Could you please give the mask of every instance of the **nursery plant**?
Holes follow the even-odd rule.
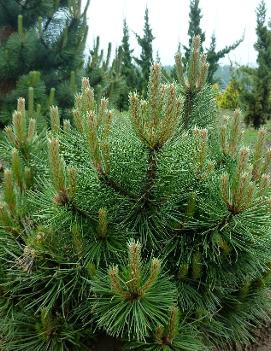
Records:
[[[269,294],[271,251],[270,175],[271,151],[265,148],[266,131],[260,128],[257,142],[252,150],[242,146],[241,116],[238,110],[230,119],[218,120],[218,113],[212,87],[207,85],[208,65],[200,50],[200,38],[196,36],[193,42],[189,64],[184,72],[181,55],[176,54],[178,81],[173,84],[164,84],[158,63],[151,67],[147,96],[144,100],[134,92],[130,93],[130,109],[128,114],[109,111],[107,99],[96,101],[88,80],[83,78],[81,93],[76,96],[72,124],[68,121],[60,122],[58,108],[53,106],[50,111],[51,129],[36,132],[37,118],[29,118],[23,99],[19,99],[17,110],[13,113],[12,125],[5,128],[5,140],[1,146],[1,157],[5,162],[2,186],[0,213],[1,226],[0,235],[0,333],[3,350],[24,351],[105,350],[184,351],[212,350],[217,347],[224,349],[236,341],[247,345],[252,339],[252,331],[268,317],[270,307]]]
[[[81,73],[83,69],[85,44],[88,30],[86,14],[90,1],[85,1],[85,7],[80,0],[9,0],[0,2],[0,125],[1,129],[10,122],[11,113],[14,109],[17,98],[21,96],[27,98],[29,87],[34,88],[35,105],[40,104],[45,115],[51,102],[57,102],[62,111],[67,115],[73,103],[73,96],[77,90],[77,83],[80,82]]]

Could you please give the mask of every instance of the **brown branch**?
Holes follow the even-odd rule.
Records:
[[[74,201],[70,201],[68,207],[72,212],[76,214],[89,219],[92,219],[89,215],[88,213],[81,209],[77,207]]]
[[[143,194],[141,198],[143,201],[144,208],[149,206],[151,202],[152,192],[155,183],[157,172],[157,163],[156,154],[159,150],[161,146],[158,146],[154,149],[149,149],[148,152],[148,167],[146,177],[146,181],[143,190]]]
[[[122,196],[128,197],[132,199],[136,199],[135,195],[128,191],[124,189],[119,184],[109,177],[109,175],[105,173],[102,169],[99,169],[98,172],[100,180],[106,185]]]
[[[193,105],[193,100],[195,96],[195,93],[191,90],[189,89],[186,94],[186,96],[184,104],[184,115],[183,120],[184,124],[184,128],[187,129],[189,125],[189,121],[191,116]]]
[[[76,215],[79,215],[86,218],[91,219],[91,218],[87,212],[77,207],[77,205],[74,200],[73,198],[70,198],[67,192],[67,189],[63,189],[65,190],[60,191],[54,196],[53,200],[55,204],[65,207]]]

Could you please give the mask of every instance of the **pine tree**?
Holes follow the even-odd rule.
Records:
[[[86,74],[89,78],[90,83],[94,90],[95,99],[99,100],[103,97],[110,99],[110,106],[121,110],[126,109],[125,101],[128,99],[123,96],[129,92],[123,70],[123,48],[121,46],[116,49],[115,54],[111,63],[111,42],[108,46],[106,57],[104,57],[104,50],[100,48],[100,38],[97,36],[92,50],[91,50],[86,70]]]
[[[89,55],[86,71],[85,72],[89,79],[91,85],[94,90],[96,100],[97,99],[101,99],[101,97],[105,95],[106,88],[107,82],[106,78],[110,69],[111,52],[112,48],[112,44],[110,42],[108,45],[106,56],[104,54],[104,50],[100,48],[100,37],[98,36],[95,41]]]
[[[150,71],[150,68],[153,62],[153,52],[152,43],[155,38],[154,37],[152,33],[152,30],[149,23],[149,15],[148,8],[146,8],[145,12],[144,21],[145,19],[144,26],[144,32],[142,37],[140,37],[137,33],[136,35],[138,43],[141,49],[141,51],[140,58],[135,58],[137,64],[138,64],[141,71],[141,78],[139,86],[140,90],[145,94],[146,94],[147,90],[148,79]]]
[[[129,101],[128,96],[130,91],[135,91],[138,86],[138,82],[137,75],[138,77],[138,72],[134,64],[132,55],[134,50],[130,49],[129,36],[129,29],[126,20],[124,20],[123,27],[123,35],[121,47],[122,49],[122,74],[125,80],[126,89],[123,92],[120,97],[119,106],[120,110],[127,110],[129,105]]]
[[[216,38],[214,33],[211,39],[210,47],[206,49],[203,46],[206,38],[205,35],[201,28],[201,23],[202,15],[201,10],[199,6],[199,0],[190,0],[189,27],[188,31],[189,43],[189,47],[183,46],[185,52],[183,60],[185,66],[189,60],[191,53],[191,46],[194,36],[199,35],[201,42],[200,52],[206,51],[207,57],[207,61],[209,65],[208,81],[210,84],[214,83],[214,75],[217,70],[219,66],[219,60],[223,58],[230,52],[238,47],[243,40],[243,37],[232,44],[218,51],[216,49]]]
[[[83,56],[87,31],[86,18],[86,12],[89,1],[81,12],[81,0],[67,0],[59,1],[51,0],[47,1],[41,0],[37,1],[31,0],[21,1],[23,0],[0,1],[0,90],[1,126],[8,120],[18,96],[22,95],[26,97],[29,86],[34,88],[35,103],[42,104],[43,108],[47,109],[50,102],[57,103],[62,109],[71,108],[78,78],[83,63]],[[39,72],[39,79],[33,87],[32,72]],[[51,100],[47,103],[51,88]]]
[[[1,349],[5,351],[68,351],[112,349],[112,344],[117,344],[119,350],[164,351],[210,351],[219,346],[223,350],[233,342],[239,341],[246,344],[251,340],[250,328],[264,322],[270,310],[271,252],[270,176],[271,150],[266,150],[266,130],[260,129],[256,145],[252,151],[242,145],[241,117],[238,111],[218,125],[214,93],[207,83],[208,67],[205,56],[200,53],[200,37],[195,37],[190,60],[185,71],[180,54],[176,56],[178,84],[162,84],[160,64],[152,64],[146,99],[142,99],[137,93],[131,93],[129,116],[110,111],[107,98],[96,101],[88,79],[83,79],[81,93],[76,95],[73,126],[67,121],[61,122],[57,106],[50,109],[51,129],[45,132],[37,132],[34,118],[30,118],[23,99],[19,99],[17,109],[13,114],[12,125],[5,129],[5,140],[1,146],[1,153],[6,159],[0,206],[0,329]]]
[[[250,70],[252,81],[252,85],[246,89],[243,95],[246,105],[246,120],[248,124],[252,124],[255,128],[259,128],[263,124],[269,119],[271,118],[271,104],[270,100],[271,90],[271,73],[270,69],[271,55],[271,30],[266,23],[266,5],[264,1],[261,1],[257,9],[257,25],[256,29],[257,37],[257,41],[255,45],[255,48],[258,53],[257,61],[258,67],[254,70]]]
[[[205,41],[205,32],[203,32],[200,23],[201,25],[201,20],[203,16],[201,12],[201,8],[199,6],[199,1],[201,0],[190,0],[189,24],[189,26],[188,31],[189,43],[188,47],[184,46],[185,54],[183,59],[185,64],[188,62],[191,54],[191,50],[193,38],[198,35],[200,37],[201,43],[201,51],[203,50],[202,47]]]
[[[123,71],[123,55],[124,55],[122,46],[119,46],[116,50],[115,56],[112,62],[112,64],[108,73],[109,73],[106,79],[107,83],[107,90],[105,96],[109,98],[111,105],[121,111],[127,110],[128,106],[124,103],[128,100],[124,98],[129,92],[127,84],[126,78]]]
[[[233,50],[237,48],[242,42],[244,38],[242,38],[238,40],[234,43],[218,51],[216,49],[216,39],[215,34],[213,34],[211,40],[210,46],[207,50],[207,61],[209,65],[208,78],[207,78],[209,83],[214,83],[215,79],[214,80],[214,76],[216,72],[219,67],[219,60],[223,58]]]

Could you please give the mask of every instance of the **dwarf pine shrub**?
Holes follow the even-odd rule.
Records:
[[[13,115],[12,125],[5,129],[5,140],[1,147],[1,157],[5,162],[0,204],[0,333],[3,350],[28,351],[100,350],[101,341],[110,339],[120,350],[169,351],[189,351],[210,350],[218,346],[224,348],[234,342],[248,343],[251,339],[251,330],[267,318],[270,305],[268,294],[270,281],[271,246],[270,179],[271,150],[265,148],[266,131],[260,129],[257,143],[252,150],[242,146],[241,115],[237,110],[232,118],[218,121],[213,89],[206,84],[208,69],[205,56],[200,53],[199,37],[195,37],[188,70],[184,72],[180,54],[176,56],[178,80],[175,84],[164,84],[161,77],[161,67],[156,64],[151,67],[148,94],[145,101],[135,93],[130,93],[130,110],[128,115],[110,111],[106,98],[97,102],[87,79],[83,79],[81,93],[76,96],[72,123],[60,119],[58,107],[50,107],[51,129],[37,132],[35,118],[30,118],[23,99],[19,99],[17,109]]]

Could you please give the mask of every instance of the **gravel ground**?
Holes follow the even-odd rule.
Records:
[[[247,348],[245,351],[271,351],[271,323],[268,324],[268,325],[263,328],[259,331],[258,332],[256,338],[257,342],[253,345]]]
[[[256,331],[254,336],[256,340],[255,343],[249,346],[245,347],[243,347],[239,345],[234,345],[234,347],[225,349],[218,349],[213,351],[271,351],[271,322],[268,323],[268,324],[264,326],[259,330]]]
[[[264,327],[259,331],[258,330],[255,336],[257,341],[256,340],[255,344],[244,348],[240,346],[236,346],[231,349],[232,350],[227,349],[227,350],[223,349],[213,350],[216,351],[271,351],[271,322],[270,324]],[[93,350],[91,349],[90,351],[121,351],[121,349],[118,345],[113,342],[112,343],[112,339],[107,337],[103,337],[98,344]]]

